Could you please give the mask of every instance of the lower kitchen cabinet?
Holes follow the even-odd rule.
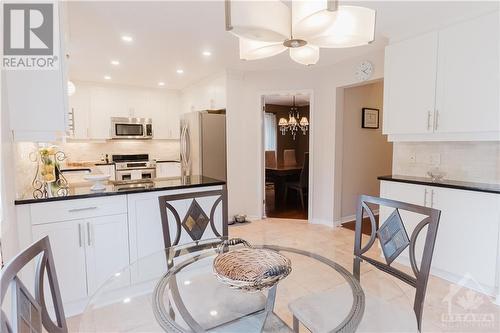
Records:
[[[62,299],[64,304],[84,299],[87,295],[87,272],[83,234],[83,230],[84,220],[73,220],[61,222],[38,225],[32,226],[32,233],[33,241],[49,236],[57,274]]]
[[[480,192],[386,181],[381,181],[380,197],[387,198],[435,208],[441,210],[441,216],[432,263],[431,273],[456,283],[460,282],[473,289],[492,295],[496,294],[495,290],[500,287],[496,278],[497,271],[500,271],[500,264],[498,260],[500,212],[500,194]],[[424,217],[402,211],[401,215],[409,235],[417,224]],[[417,261],[422,255],[425,228],[420,235],[416,248]],[[392,211],[388,209],[381,209],[380,214],[381,224]]]
[[[87,272],[88,290],[88,294],[91,295],[113,274],[121,270],[129,264],[128,227],[126,214],[120,215],[96,217],[87,220],[85,233],[86,237],[85,247]]]
[[[90,296],[114,273],[129,265],[127,214],[96,217],[37,225],[32,227],[33,239],[36,240],[48,236],[50,240],[63,302],[65,304],[76,302]]]

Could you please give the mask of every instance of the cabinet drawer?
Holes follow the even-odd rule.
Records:
[[[119,214],[127,212],[127,201],[125,195],[118,195],[118,196],[68,200],[33,204],[30,205],[32,225],[42,224],[47,223],[100,216]]]

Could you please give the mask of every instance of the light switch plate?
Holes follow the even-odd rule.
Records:
[[[435,166],[439,166],[441,163],[441,155],[438,153],[432,153],[434,154],[430,154],[430,161],[429,161],[431,165]]]

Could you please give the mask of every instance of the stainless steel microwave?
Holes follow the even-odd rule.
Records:
[[[152,139],[153,137],[152,118],[139,118],[117,117],[111,117],[111,139]]]

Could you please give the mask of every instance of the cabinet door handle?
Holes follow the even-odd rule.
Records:
[[[437,130],[439,125],[439,110],[436,109],[435,114],[434,129],[435,130]]]
[[[434,191],[432,188],[431,193],[431,208],[435,207],[434,206]]]
[[[88,246],[91,246],[91,230],[90,223],[87,222],[87,227],[88,243],[87,241]]]
[[[93,207],[89,207],[79,208],[69,209],[68,212],[76,212],[88,210],[93,210],[98,208],[95,206],[91,206]]]
[[[424,206],[427,206],[427,194],[428,190],[426,189],[425,188],[424,197]]]
[[[427,117],[427,130],[431,130],[431,112],[429,109]]]
[[[80,222],[78,225],[78,233],[79,247],[82,247],[82,228]]]

